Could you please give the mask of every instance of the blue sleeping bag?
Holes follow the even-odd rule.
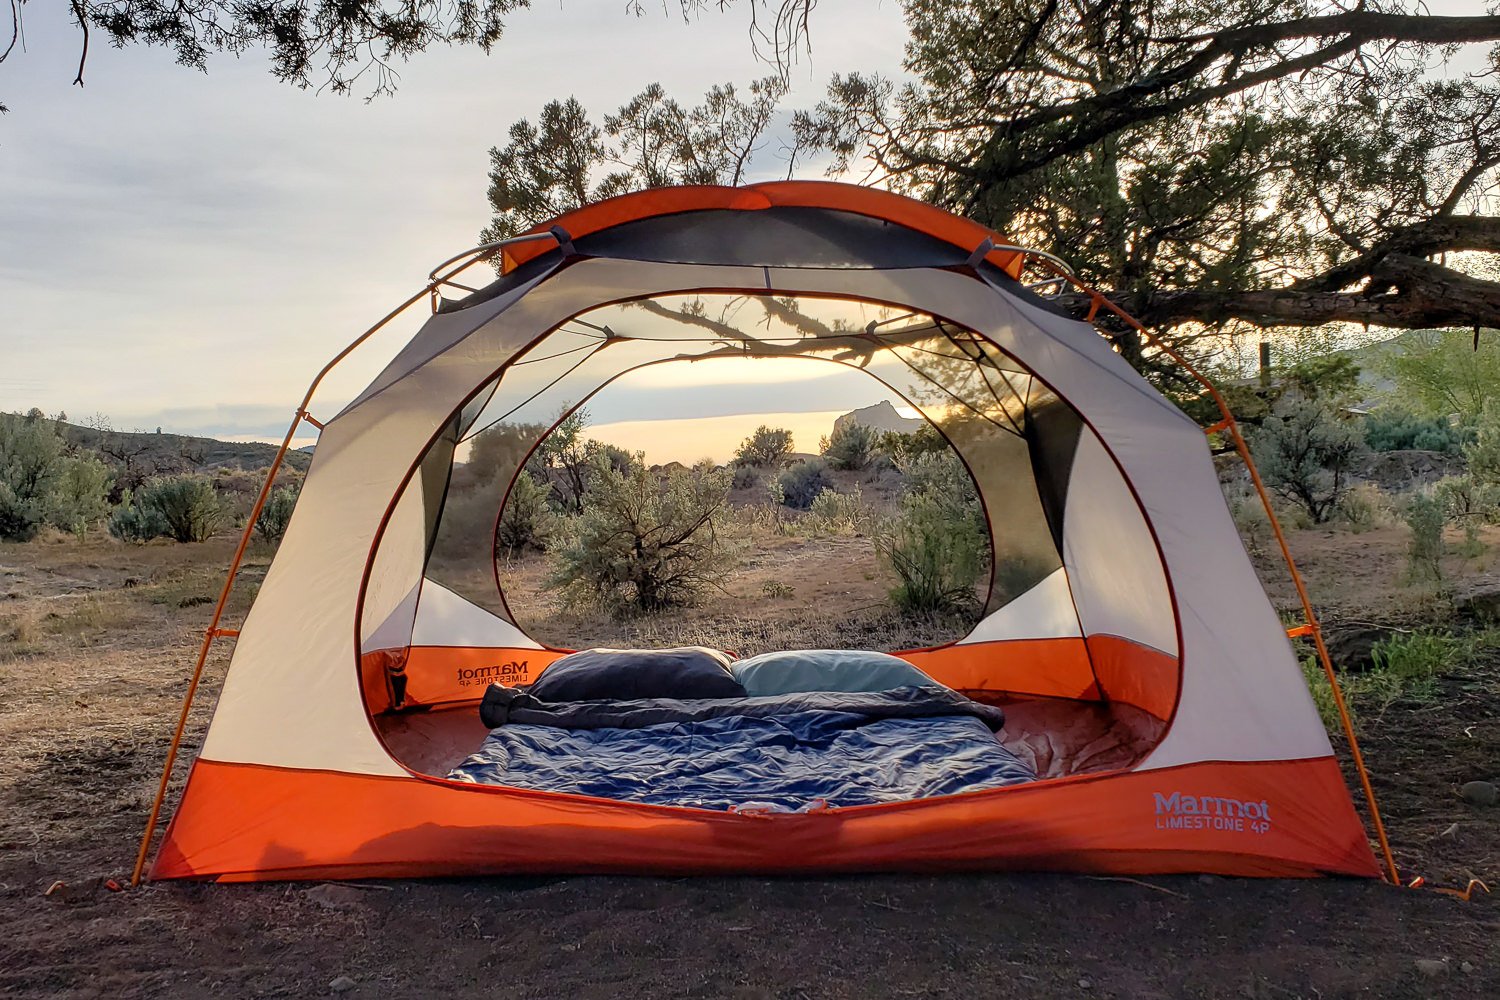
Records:
[[[493,730],[481,747],[448,775],[454,780],[586,795],[636,802],[723,810],[752,804],[794,811],[823,805],[840,807],[899,801],[1003,787],[1034,780],[1035,774],[996,739],[994,732],[1004,721],[999,711],[942,688],[904,688],[880,693],[825,693],[704,701],[664,699],[550,705],[503,688],[487,717],[505,723]]]

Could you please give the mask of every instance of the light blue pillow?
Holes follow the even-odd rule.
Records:
[[[729,669],[751,697],[814,691],[871,692],[911,686],[942,687],[938,683],[907,662],[890,654],[859,650],[793,650],[766,653],[732,662]]]

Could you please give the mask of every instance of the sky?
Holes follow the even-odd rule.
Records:
[[[747,82],[770,72],[751,52],[746,10],[708,8],[691,22],[656,5],[637,18],[615,0],[539,0],[534,10],[510,14],[506,35],[489,58],[475,49],[433,49],[403,65],[397,95],[373,100],[298,90],[269,76],[262,56],[211,57],[207,74],[177,66],[165,50],[92,45],[83,88],[72,86],[80,41],[61,4],[25,6],[25,47],[0,66],[0,99],[12,112],[0,119],[0,410],[64,411],[75,423],[101,413],[117,427],[279,440],[309,380],[329,357],[422,284],[434,264],[474,244],[487,219],[487,152],[519,117],[533,117],[548,100],[573,95],[599,118],[654,81],[692,104],[713,84]],[[788,109],[815,103],[832,74],[857,69],[898,74],[906,32],[895,0],[820,0],[812,24],[812,48],[794,67]],[[314,403],[313,413],[333,414],[362,388],[426,316],[418,309],[341,366]]]
[[[509,16],[507,34],[490,57],[472,49],[433,49],[402,66],[399,92],[373,101],[295,89],[270,77],[263,56],[211,57],[207,74],[174,65],[170,51],[135,46],[117,51],[94,40],[82,88],[72,86],[80,40],[61,3],[26,5],[24,46],[0,66],[0,100],[12,109],[0,122],[0,410],[65,411],[74,422],[103,414],[116,426],[278,441],[310,378],[332,354],[421,285],[432,265],[473,244],[486,221],[487,151],[517,118],[534,116],[549,99],[574,95],[599,118],[654,81],[682,100],[695,102],[711,84],[748,81],[769,72],[752,54],[744,1],[685,22],[672,0],[632,17],[618,0],[538,0],[536,8]],[[899,75],[906,34],[897,0],[819,0],[812,20],[812,51],[795,66],[787,109],[814,104],[831,74],[857,69]],[[876,386],[845,380],[766,393],[705,389],[693,397],[705,418],[768,409],[820,414],[880,399]],[[340,367],[313,405],[314,414],[332,414],[361,389],[422,321],[416,309]],[[593,404],[600,423],[631,423],[621,434],[674,441],[692,428],[679,408],[648,415],[679,421],[643,434],[628,392]],[[1433,14],[1481,13],[1486,0],[1430,0]],[[1461,69],[1478,68],[1476,46],[1462,56]]]

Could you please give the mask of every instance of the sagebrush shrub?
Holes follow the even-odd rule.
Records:
[[[833,434],[822,442],[822,454],[833,468],[841,470],[858,470],[866,468],[875,456],[881,435],[873,428],[854,422],[846,422],[834,429]]]
[[[899,514],[876,539],[877,552],[894,573],[898,582],[890,591],[893,602],[904,612],[917,615],[970,610],[977,601],[975,587],[984,569],[988,550],[987,539],[977,531],[967,517],[949,500],[925,490],[904,496]]]
[[[1458,454],[1472,435],[1439,417],[1421,417],[1404,411],[1394,410],[1373,412],[1365,420],[1365,439],[1370,450],[1381,452],[1403,450],[1425,450],[1453,454]]]
[[[255,531],[262,539],[274,545],[279,543],[285,534],[298,498],[299,491],[290,487],[279,487],[274,490],[263,505],[255,525]]]
[[[732,487],[737,490],[752,488],[760,482],[760,472],[758,468],[748,465],[734,465],[732,476]]]
[[[574,519],[565,542],[553,547],[555,566],[549,583],[560,588],[568,603],[596,603],[618,616],[693,604],[704,590],[723,578],[729,553],[722,532],[727,517],[731,473],[705,464],[669,472],[663,481],[638,460],[623,473],[601,459],[589,478],[581,515]]]
[[[199,475],[185,474],[155,479],[147,482],[140,491],[141,506],[156,510],[166,525],[165,534],[180,542],[202,542],[208,540],[226,521],[226,510],[210,480]]]
[[[1324,523],[1332,517],[1350,484],[1354,466],[1367,451],[1361,429],[1353,421],[1341,419],[1329,402],[1289,392],[1281,397],[1248,442],[1265,483],[1286,499],[1302,507],[1315,523]]]
[[[735,460],[736,464],[760,467],[775,465],[791,453],[793,448],[792,432],[784,428],[772,428],[766,425],[760,425],[752,435],[744,440],[736,451]]]
[[[827,473],[827,464],[821,459],[806,459],[795,463],[782,470],[776,480],[780,490],[781,501],[784,505],[800,510],[808,510],[818,495],[825,489],[831,488],[833,484]]]
[[[1443,552],[1442,530],[1447,518],[1441,501],[1432,493],[1423,491],[1413,494],[1402,516],[1411,532],[1408,554],[1408,574],[1413,582],[1436,582],[1442,578],[1441,559]]]
[[[0,539],[23,541],[32,538],[45,520],[55,482],[64,461],[65,445],[54,424],[37,411],[26,417],[0,413]]]
[[[109,467],[97,459],[89,456],[64,458],[47,501],[47,520],[55,526],[82,538],[109,513],[107,494],[113,478]]]
[[[950,447],[948,443],[933,424],[926,423],[915,431],[908,433],[893,431],[887,432],[880,436],[877,446],[879,452],[887,457],[898,467],[911,461],[921,454],[940,453],[949,451]]]
[[[120,541],[143,543],[165,535],[168,529],[165,519],[157,509],[145,505],[128,489],[123,493],[121,502],[114,510],[107,523],[108,532]]]
[[[975,588],[990,559],[990,539],[975,483],[952,451],[920,453],[900,464],[906,481],[898,515],[876,536],[876,551],[898,579],[890,597],[899,609],[911,615],[967,611],[978,602]]]
[[[817,530],[831,534],[854,534],[864,530],[872,516],[872,509],[865,501],[860,489],[857,485],[850,493],[841,493],[826,486],[814,499],[809,509],[809,519]]]
[[[547,502],[548,491],[529,473],[522,469],[516,477],[506,498],[498,521],[495,538],[495,554],[513,557],[526,550],[542,551],[546,549],[555,518]]]

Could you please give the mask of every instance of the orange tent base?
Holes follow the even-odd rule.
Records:
[[[1104,774],[956,796],[801,814],[752,815],[658,806],[421,778],[378,777],[198,760],[151,877],[244,881],[533,873],[697,874],[1026,869],[1119,874],[1208,872],[1236,876],[1379,875],[1379,870],[1333,757],[1288,762],[1204,763],[1151,771]]]

